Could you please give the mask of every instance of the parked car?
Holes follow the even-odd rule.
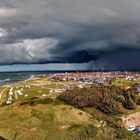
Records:
[[[140,137],[140,131],[137,127],[134,131],[135,134]]]
[[[135,134],[140,137],[140,129],[137,128],[133,126],[131,126],[127,129],[129,129],[129,131],[133,132]]]
[[[135,126],[130,126],[128,127],[128,131],[134,132],[133,131],[137,128]]]

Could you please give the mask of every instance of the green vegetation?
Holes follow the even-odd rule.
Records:
[[[136,96],[133,92],[132,90],[127,90],[127,91],[115,86],[114,86],[95,85],[82,89],[74,89],[71,91],[67,91],[60,95],[59,98],[67,103],[75,106],[80,108],[89,107],[97,107],[95,108],[99,109],[105,113],[110,114],[116,114],[123,113],[123,109],[135,109],[136,107]]]

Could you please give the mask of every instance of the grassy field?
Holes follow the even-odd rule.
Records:
[[[11,87],[0,87],[0,92],[7,88],[2,95],[1,103],[5,102],[8,97],[8,92],[12,86],[13,87],[14,95],[13,100],[13,104],[9,105],[5,105],[5,104],[0,107],[0,136],[1,136],[9,140],[131,140],[135,140],[139,139],[139,138],[123,129],[117,128],[117,126],[121,123],[120,116],[109,116],[94,108],[89,108],[79,109],[65,103],[57,98],[60,94],[56,92],[50,92],[50,90],[58,89],[62,89],[66,86],[75,86],[79,83],[68,82],[62,83],[64,82],[55,82],[49,81],[49,77],[39,77],[38,79],[22,82],[11,85]],[[24,95],[18,95],[14,93],[18,88]],[[140,106],[137,110],[140,110]],[[47,96],[42,96],[44,94]],[[128,113],[126,109],[126,114]]]

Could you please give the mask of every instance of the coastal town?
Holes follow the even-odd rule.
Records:
[[[49,94],[54,93],[61,93],[67,90],[70,90],[74,88],[83,88],[87,86],[88,85],[97,84],[101,84],[108,85],[113,83],[113,81],[122,80],[124,84],[123,83],[123,88],[126,90],[131,89],[135,82],[136,84],[135,88],[137,92],[140,92],[140,73],[138,72],[69,72],[71,73],[65,72],[67,73],[57,73],[49,75],[49,79],[46,75],[37,75],[39,76],[29,78],[27,81],[30,81],[28,85],[24,84],[24,82],[20,82],[23,84],[19,84],[9,85],[4,89],[2,90],[0,94],[0,98],[2,98],[2,95],[5,91],[6,89],[7,93],[7,97],[6,104],[8,105],[13,103],[14,102],[14,98],[17,99],[19,98],[17,97],[24,97],[26,98],[31,95],[23,91],[30,91],[32,88],[37,87],[39,88],[38,95],[40,95],[45,97],[49,92]],[[45,79],[45,82],[37,83],[35,81],[41,79]],[[47,92],[48,93],[44,94],[42,92],[43,87],[45,90],[47,86]],[[57,85],[52,88],[50,85],[53,85],[53,84]]]
[[[52,79],[56,80],[65,81],[73,81],[80,82],[95,83],[105,83],[107,81],[121,78],[125,78],[125,80],[135,80],[138,76],[139,78],[140,74],[138,71],[137,73],[133,72],[81,72],[69,73],[65,72],[67,73],[57,73],[52,76]]]

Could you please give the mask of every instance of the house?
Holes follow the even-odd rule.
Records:
[[[126,90],[130,89],[131,87],[132,86],[125,85],[124,88]]]
[[[135,79],[133,76],[128,76],[124,79],[127,80],[131,81]]]

